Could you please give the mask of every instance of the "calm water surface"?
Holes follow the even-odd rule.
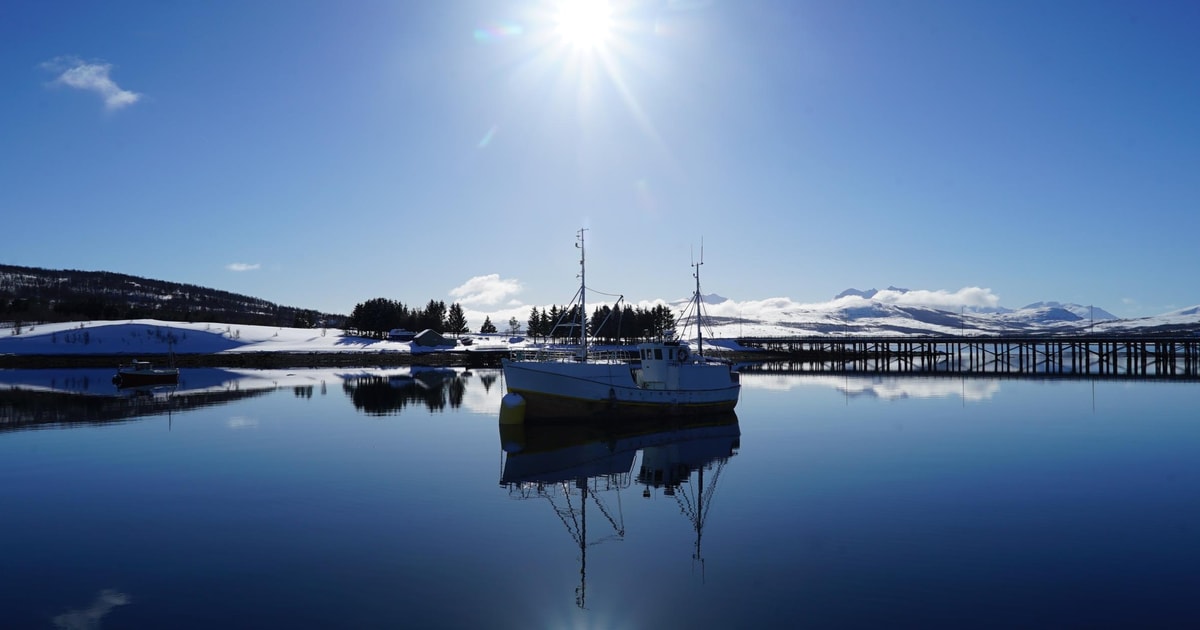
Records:
[[[499,428],[498,412],[504,384],[498,370],[185,372],[178,391],[113,395],[106,370],[0,371],[0,628],[785,627],[1195,627],[1200,621],[1200,384],[1164,382],[866,378],[746,375],[737,415],[674,426]]]

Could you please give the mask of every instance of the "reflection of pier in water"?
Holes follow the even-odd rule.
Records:
[[[500,485],[507,488],[511,497],[518,499],[546,499],[580,549],[580,583],[576,590],[576,604],[582,608],[586,605],[587,547],[625,538],[625,528],[619,493],[633,485],[636,456],[641,451],[641,464],[637,467],[636,482],[643,487],[642,495],[648,498],[655,489],[676,500],[682,512],[691,520],[696,535],[694,559],[704,564],[700,553],[702,532],[721,471],[740,446],[740,430],[735,413],[678,422],[634,422],[610,417],[605,422],[535,425],[500,425],[501,445],[506,454]],[[588,537],[588,502],[600,513],[603,535]],[[615,504],[606,500],[611,493],[616,496]]]
[[[850,337],[742,338],[739,344],[786,355],[784,361],[770,361],[771,365],[787,365],[792,373],[921,373],[1142,378],[1173,380],[1200,380],[1200,337],[1045,336],[1041,337]]]

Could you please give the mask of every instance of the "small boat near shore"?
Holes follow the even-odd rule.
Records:
[[[697,351],[693,352],[684,341],[665,339],[637,344],[637,355],[630,360],[614,352],[593,352],[588,345],[586,322],[586,300],[584,235],[582,229],[578,235],[581,271],[581,286],[578,294],[582,319],[579,324],[582,340],[581,349],[566,352],[552,349],[522,350],[501,361],[508,392],[517,395],[516,404],[523,406],[525,418],[581,417],[616,412],[629,417],[679,416],[730,412],[737,405],[740,391],[739,375],[729,363],[704,356],[701,335],[697,336]],[[701,304],[699,266],[695,264],[696,291],[692,298],[699,324]]]
[[[119,366],[117,372],[113,378],[113,383],[121,388],[135,387],[151,385],[176,384],[179,378],[179,369],[174,367],[156,367],[150,362],[136,359],[127,364]]]

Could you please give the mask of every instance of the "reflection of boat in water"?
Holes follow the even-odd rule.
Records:
[[[730,412],[672,421],[604,418],[584,423],[538,425],[501,423],[500,434],[505,459],[500,482],[515,499],[546,499],[567,528],[580,550],[580,583],[576,590],[576,604],[584,608],[586,596],[586,556],[588,547],[608,541],[624,539],[625,531],[619,493],[636,482],[644,487],[642,495],[648,498],[655,488],[676,500],[684,513],[692,520],[696,535],[694,559],[700,560],[700,536],[722,468],[740,447],[740,429],[736,415]],[[589,537],[587,526],[589,503],[600,512],[603,535]],[[640,451],[641,466],[635,466]],[[615,493],[615,501],[608,500]]]
[[[519,351],[502,362],[508,391],[523,398],[527,417],[586,415],[619,411],[623,416],[680,416],[731,411],[736,405],[740,390],[738,375],[729,364],[704,356],[702,336],[698,334],[697,352],[692,352],[685,343],[672,339],[638,344],[636,358],[631,361],[612,353],[593,352],[589,346],[586,304],[585,263],[583,230],[579,231],[577,245],[580,249],[581,286],[565,313],[575,313],[579,320],[568,325],[558,324],[554,328],[577,331],[581,341],[580,351],[556,351],[546,348],[534,351]],[[699,323],[702,308],[698,263],[695,271],[696,289],[692,302]]]
[[[117,397],[132,399],[159,399],[172,397],[178,390],[178,383],[169,383],[167,384],[153,384],[119,387]]]
[[[153,385],[174,384],[178,383],[179,377],[179,369],[174,367],[155,367],[149,361],[134,360],[128,364],[119,366],[116,374],[113,378],[113,383],[121,388]]]
[[[675,498],[680,509],[692,523],[695,535],[693,560],[700,562],[703,572],[703,558],[701,554],[701,541],[703,529],[720,476],[728,459],[740,448],[740,432],[735,422],[731,431],[711,430],[694,434],[691,438],[644,448],[636,482],[643,486],[643,497],[650,498],[653,489],[661,489],[664,495]],[[694,472],[696,476],[695,484],[690,483]],[[706,471],[709,477],[706,485]]]

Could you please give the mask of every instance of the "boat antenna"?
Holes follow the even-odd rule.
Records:
[[[696,286],[694,299],[696,303],[697,343],[697,348],[698,354],[702,357],[704,357],[702,337],[703,336],[701,315],[702,303],[702,299],[700,289],[700,268],[703,264],[703,237],[701,240],[701,253],[699,262],[693,262],[694,273],[693,274],[696,281]]]

